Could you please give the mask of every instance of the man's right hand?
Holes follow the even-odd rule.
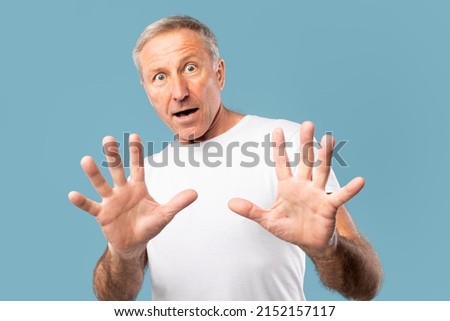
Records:
[[[89,199],[80,193],[72,191],[68,196],[71,202],[76,206],[94,216],[97,220],[109,244],[109,251],[123,259],[132,259],[141,256],[149,240],[156,236],[173,218],[176,214],[196,200],[198,194],[193,190],[186,190],[176,195],[166,204],[160,205],[149,195],[145,181],[143,162],[143,148],[138,134],[132,134],[129,139],[130,143],[130,178],[126,178],[117,145],[113,137],[108,136],[103,139],[103,146],[111,146],[105,152],[114,185],[112,188],[99,170],[91,156],[82,157],[81,165],[92,184],[102,199],[99,203]]]

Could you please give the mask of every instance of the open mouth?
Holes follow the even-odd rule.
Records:
[[[196,112],[199,108],[193,108],[185,110],[172,114],[175,116],[178,117],[186,117]]]

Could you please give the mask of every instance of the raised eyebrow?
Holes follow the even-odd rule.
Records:
[[[158,68],[154,69],[149,69],[147,72],[147,74],[151,77],[153,77],[160,73],[164,73],[166,72],[162,69]]]
[[[179,65],[183,66],[183,68],[189,63],[193,63],[197,64],[197,65],[201,63],[201,58],[196,55],[189,55],[180,60],[181,64]]]
[[[146,76],[145,78],[149,81],[153,81],[158,74],[163,73],[161,74],[166,74],[164,70],[162,69],[155,69],[149,68],[147,71]]]
[[[179,62],[180,66],[179,67],[180,70],[184,69],[187,64],[190,63],[195,63],[196,65],[200,65],[202,61],[200,57],[198,55],[194,54],[189,54],[181,59]],[[146,71],[147,76],[148,75],[149,79],[153,79],[157,74],[162,73],[167,74],[167,72],[165,68],[157,67],[152,67],[150,66]]]
[[[145,70],[147,75],[153,75],[153,76],[157,74],[163,72],[164,74],[164,68],[156,66],[152,67],[154,66],[150,66],[146,69]]]

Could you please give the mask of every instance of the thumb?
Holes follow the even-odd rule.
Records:
[[[247,200],[239,198],[234,198],[229,201],[228,206],[232,211],[240,215],[255,221],[258,222],[260,221],[265,211],[253,203]]]
[[[197,192],[191,189],[189,189],[181,192],[175,195],[168,203],[163,206],[166,211],[172,216],[176,214],[183,209],[188,206],[196,200],[198,196]]]
[[[337,208],[345,203],[355,196],[364,186],[365,184],[365,180],[361,177],[357,177],[353,179],[346,185],[339,190],[329,195],[329,198],[331,202],[331,204]]]

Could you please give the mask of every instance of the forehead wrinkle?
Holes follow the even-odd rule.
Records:
[[[153,62],[147,64],[149,67],[145,69],[148,73],[153,73],[157,71],[159,71],[163,69],[167,69],[167,66],[172,66],[179,67],[180,65],[184,65],[187,62],[191,60],[196,60],[202,63],[202,58],[200,54],[188,52],[185,54],[177,55],[172,59],[164,59],[165,61],[161,63],[157,60]],[[164,58],[166,58],[169,56],[164,56]]]
[[[148,67],[142,69],[146,71],[150,72],[164,68],[168,65],[170,66],[177,65],[182,62],[191,58],[198,57],[201,61],[207,53],[201,40],[197,37],[192,39],[184,37],[182,42],[174,40],[172,41],[167,41],[167,37],[170,36],[170,32],[169,34],[164,34],[151,40],[146,44],[144,46],[141,57],[141,64],[144,64]],[[159,37],[166,37],[165,41],[157,41]]]

